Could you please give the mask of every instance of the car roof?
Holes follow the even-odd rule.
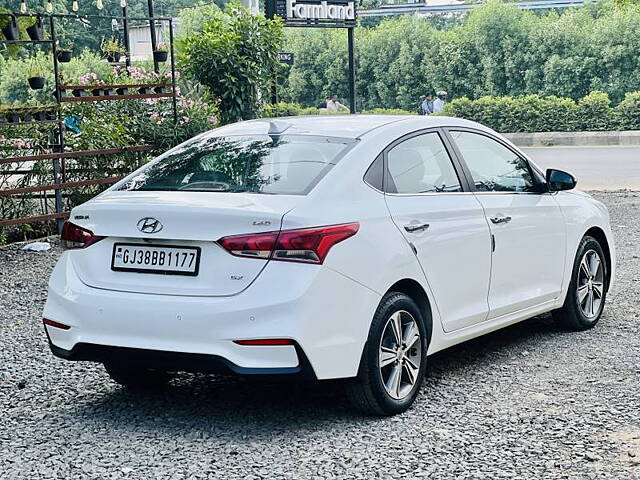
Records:
[[[441,126],[469,126],[480,127],[476,123],[457,118],[438,116],[399,115],[340,114],[334,115],[326,114],[327,115],[281,117],[275,118],[264,118],[234,123],[214,130],[215,135],[256,135],[268,133],[270,129],[280,133],[306,135],[315,135],[332,137],[359,138],[375,129],[399,122],[410,122],[420,128],[427,128]]]

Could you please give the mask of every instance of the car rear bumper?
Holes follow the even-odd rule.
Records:
[[[296,348],[296,352],[300,361],[297,367],[261,368],[252,368],[242,367],[231,362],[223,357],[216,355],[164,351],[83,343],[78,343],[70,350],[66,350],[55,345],[49,340],[50,349],[55,356],[66,360],[77,361],[91,361],[105,363],[128,363],[144,367],[172,371],[179,371],[226,374],[251,375],[294,375],[301,378],[314,379],[315,375],[302,349]]]
[[[239,294],[226,297],[196,297],[144,294],[99,289],[87,286],[80,281],[69,258],[73,252],[65,252],[56,266],[49,283],[49,293],[42,317],[67,325],[68,330],[44,325],[54,353],[62,358],[102,361],[135,353],[139,359],[142,352],[145,362],[162,361],[162,367],[171,370],[210,371],[213,364],[221,365],[223,370],[239,373],[300,373],[306,358],[315,377],[319,379],[352,377],[356,375],[362,350],[367,337],[370,321],[380,299],[378,294],[327,267],[283,262],[270,262],[252,285]],[[290,338],[296,345],[260,346],[237,345],[232,340]]]

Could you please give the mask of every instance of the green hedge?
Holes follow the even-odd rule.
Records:
[[[615,103],[622,101],[626,92],[639,90],[640,81],[640,3],[633,1],[593,2],[584,7],[559,10],[534,11],[519,9],[517,3],[492,0],[474,9],[470,14],[451,17],[453,28],[436,28],[431,20],[408,15],[385,19],[374,27],[358,27],[356,31],[357,85],[358,104],[365,109],[379,107],[416,110],[425,93],[446,90],[451,98],[493,96],[553,95],[578,100],[594,90],[606,92]],[[286,80],[279,92],[283,100],[314,107],[328,94],[335,93],[345,99],[348,94],[346,33],[340,29],[305,29],[286,30],[286,51],[295,53],[295,64],[287,68]]]
[[[347,111],[333,112],[328,112],[325,110],[313,107],[303,107],[299,104],[295,103],[282,102],[277,104],[267,104],[263,106],[262,115],[260,116],[267,118],[306,115],[339,114],[347,114]],[[369,114],[392,115],[402,115],[413,114],[410,112],[399,109],[392,109],[374,108],[376,109],[366,110],[358,113]]]
[[[453,100],[446,105],[442,114],[478,122],[501,132],[596,131],[629,130],[640,130],[640,92],[628,93],[622,102],[613,108],[607,94],[595,91],[576,102],[566,98],[531,95],[520,97],[499,96],[493,97],[482,97],[476,100],[471,100],[465,97]],[[329,112],[311,107],[303,107],[296,103],[281,102],[275,105],[264,105],[262,117],[280,117],[300,115],[311,115],[343,113],[348,112]],[[358,113],[375,114],[405,115],[413,113],[399,109],[388,109],[376,108]]]
[[[443,114],[467,119],[481,123],[501,132],[589,131],[633,130],[640,129],[640,92],[628,93],[622,102],[613,108],[607,93],[595,91],[576,102],[566,98],[531,95],[520,97],[499,96],[495,97],[482,97],[476,100],[471,100],[465,97],[454,100],[447,104]]]

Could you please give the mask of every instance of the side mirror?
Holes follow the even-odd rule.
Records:
[[[546,179],[549,191],[557,191],[570,190],[576,187],[577,181],[574,176],[567,172],[561,170],[553,169],[546,169]]]

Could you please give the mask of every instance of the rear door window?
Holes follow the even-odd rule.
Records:
[[[165,157],[152,164],[121,186],[119,190],[230,192],[250,192],[254,193],[303,195],[308,193],[336,164],[354,140],[296,135],[272,137],[266,135],[249,137],[209,137],[197,138],[167,153]]]
[[[414,136],[393,147],[387,154],[387,168],[388,174],[385,187],[385,191],[389,193],[408,194],[413,194],[447,192],[462,192],[462,187],[448,153],[438,133],[433,132]]]

